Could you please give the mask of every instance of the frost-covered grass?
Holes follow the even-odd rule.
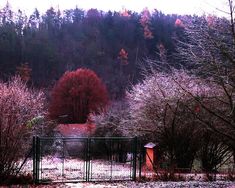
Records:
[[[148,177],[146,182],[122,181],[123,180],[131,180],[131,172],[132,172],[130,163],[120,163],[112,161],[98,159],[90,161],[90,167],[84,160],[77,158],[67,158],[63,159],[52,156],[43,157],[40,166],[43,169],[41,174],[39,174],[40,180],[48,180],[48,184],[37,185],[36,187],[54,187],[89,188],[104,188],[102,187],[111,188],[126,188],[124,187],[133,188],[139,187],[142,188],[192,188],[196,187],[205,188],[235,188],[235,182],[229,181],[223,181],[205,182],[205,174],[192,174],[194,173],[183,174],[185,181],[180,181],[176,182],[168,181],[164,182],[157,180],[155,173],[148,171],[142,171],[142,175]],[[26,164],[23,169],[27,173],[32,173],[33,160],[28,160]],[[86,174],[85,175],[86,169],[88,167],[90,172],[89,177],[92,182],[85,182]],[[217,180],[224,179],[224,174],[219,174],[221,175],[217,175]],[[61,183],[54,183],[50,182],[50,180]],[[181,176],[182,178],[182,174],[177,174],[174,176]],[[121,180],[119,181],[112,181],[114,180]]]
[[[191,181],[189,182],[158,182],[154,181],[148,182],[141,182],[126,181],[122,182],[100,182],[72,183],[60,183],[52,184],[44,185],[46,184],[40,185],[26,186],[28,187],[49,188],[56,188],[54,187],[63,188],[235,188],[235,182],[230,181],[226,181],[206,182]]]
[[[85,188],[83,187],[90,188],[128,188],[126,187],[131,188],[196,188],[194,187],[201,188],[235,188],[235,182],[228,181],[226,182],[222,181],[212,182],[200,182],[196,181],[184,182],[129,182],[131,181],[127,182],[101,183],[72,183],[74,184],[69,183],[61,185],[61,187],[81,188]]]
[[[235,182],[229,181],[219,181],[223,179],[224,174],[217,175],[217,181],[211,182],[205,182],[205,174],[195,174],[191,173],[185,174],[184,173],[185,181],[180,181],[176,182],[168,181],[164,182],[156,180],[156,176],[153,172],[147,171],[148,172],[143,171],[141,175],[146,175],[148,181],[143,182],[125,181],[121,181],[129,179],[130,181],[131,163],[119,163],[111,161],[99,160],[91,160],[90,172],[90,178],[92,178],[92,182],[81,182],[73,183],[76,181],[85,181],[85,174],[86,163],[84,160],[76,158],[68,158],[64,159],[64,164],[62,159],[52,156],[42,157],[42,162],[40,166],[43,170],[40,175],[40,179],[45,180],[53,179],[55,182],[57,181],[61,183],[51,183],[48,181],[51,184],[34,185],[31,187],[54,187],[89,188],[115,188],[126,188],[124,187],[133,188],[139,187],[142,188],[191,188],[197,187],[204,188],[235,188]],[[27,173],[32,173],[33,168],[33,164],[32,160],[28,160],[23,169]],[[120,181],[108,181],[110,180],[122,180]],[[178,175],[182,176],[182,174],[175,174]],[[112,168],[112,175],[111,172],[111,166]],[[66,181],[71,181],[70,183]]]
[[[56,181],[54,182],[61,181],[85,181],[87,176],[86,172],[89,171],[89,179],[93,181],[121,180],[132,180],[132,166],[130,162],[124,163],[115,162],[110,160],[104,160],[98,159],[94,160],[90,160],[90,162],[85,162],[87,161],[77,158],[66,158],[64,159],[47,156],[42,158],[40,162],[40,169],[39,180]],[[23,170],[27,173],[27,172],[32,173],[33,161],[29,160],[25,165]]]

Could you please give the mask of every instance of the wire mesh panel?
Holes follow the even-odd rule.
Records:
[[[134,158],[135,148],[135,140],[132,138],[91,138],[89,144],[90,164],[89,181],[98,181],[100,180],[105,181],[128,180],[132,180],[136,177],[132,174],[136,167]]]
[[[104,181],[127,180],[135,180],[136,174],[136,154],[137,142],[136,138],[99,138],[95,137],[91,138],[70,138],[56,137],[52,138],[46,137],[38,137],[34,139],[34,161],[33,165],[34,171],[34,179],[36,183],[51,182],[68,182],[91,181]]]
[[[79,138],[75,138],[77,139],[64,139],[64,149],[66,152],[65,156],[64,157],[65,161],[64,162],[64,180],[77,181],[85,181],[86,179],[86,172],[87,154],[87,150],[86,152],[87,146],[87,139]]]

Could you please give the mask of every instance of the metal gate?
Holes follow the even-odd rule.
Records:
[[[33,153],[33,175],[35,183],[62,182],[96,181],[106,181],[129,180],[135,180],[137,172],[137,138],[135,137],[130,138],[122,137],[80,137],[35,137],[33,143],[34,152]]]

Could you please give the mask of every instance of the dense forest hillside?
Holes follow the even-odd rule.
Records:
[[[17,73],[24,74],[31,84],[38,87],[45,87],[52,86],[65,71],[72,70],[83,67],[94,70],[103,80],[107,86],[112,99],[122,98],[126,87],[131,83],[135,83],[140,77],[139,62],[147,58],[156,59],[160,58],[161,51],[166,52],[168,58],[175,50],[175,41],[174,39],[183,35],[183,28],[180,20],[182,16],[176,15],[165,15],[157,10],[151,13],[146,9],[139,13],[129,11],[117,12],[105,12],[92,9],[85,11],[78,8],[62,11],[51,8],[46,11],[46,13],[41,13],[36,9],[33,14],[26,16],[20,9],[17,13],[12,11],[8,3],[0,12],[0,78],[5,79]],[[168,62],[176,63],[176,61],[172,56]]]

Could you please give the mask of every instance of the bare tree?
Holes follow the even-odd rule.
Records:
[[[129,110],[127,102],[124,100],[120,100],[122,101],[113,101],[109,108],[105,112],[98,114],[91,114],[90,117],[94,122],[96,125],[96,130],[94,134],[94,136],[129,136],[131,131],[126,126],[126,125],[131,123]]]
[[[41,92],[35,91],[28,89],[24,83],[17,77],[16,77],[7,83],[0,82],[0,182],[7,182],[10,175],[16,175],[19,165],[19,159],[25,155],[28,150],[32,140],[33,132],[32,124],[31,120],[36,117],[42,116],[45,113],[44,108],[44,94]]]
[[[192,73],[206,80],[210,83],[215,83],[219,88],[219,93],[211,98],[204,99],[200,98],[182,85],[181,83],[177,82],[185,92],[191,95],[199,104],[208,115],[213,116],[213,120],[208,121],[198,116],[198,119],[208,127],[211,130],[225,138],[228,145],[235,151],[235,35],[234,12],[235,8],[233,0],[228,0],[228,11],[224,11],[227,17],[205,16],[192,19],[184,20],[185,30],[185,34],[187,37],[187,42],[179,41],[177,50],[180,59],[192,68]]]
[[[231,158],[231,150],[228,145],[224,144],[222,139],[218,139],[218,135],[211,131],[207,130],[205,131],[204,131],[202,136],[201,137],[201,147],[199,153],[198,151],[198,156],[201,160],[202,166],[202,170],[208,173],[212,172],[216,172],[221,165],[230,158]]]
[[[144,81],[134,86],[127,96],[129,100],[130,108],[130,113],[133,121],[132,128],[132,133],[146,134],[150,133],[153,135],[152,139],[157,142],[162,151],[162,153],[170,163],[171,168],[177,167],[180,168],[191,168],[195,156],[201,146],[200,144],[201,134],[204,130],[201,123],[196,116],[200,109],[199,109],[198,102],[193,98],[191,94],[187,93],[181,86],[182,85],[193,93],[193,95],[200,97],[200,98],[209,97],[217,91],[214,85],[209,85],[201,79],[196,78],[195,76],[191,76],[182,71],[175,71],[171,73],[162,73],[154,70],[151,74],[146,76]],[[201,117],[205,118],[201,113]]]

